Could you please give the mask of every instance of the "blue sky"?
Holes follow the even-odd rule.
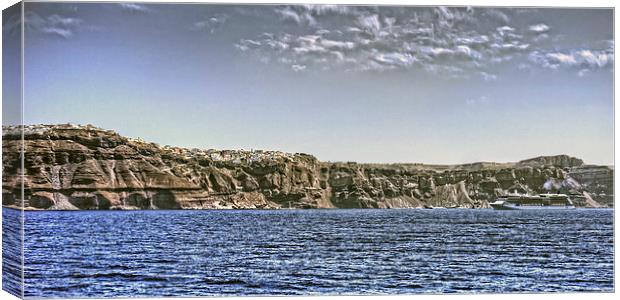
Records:
[[[457,163],[480,161],[515,161],[539,155],[567,154],[583,158],[587,163],[613,164],[613,12],[609,9],[562,9],[454,7],[291,6],[234,6],[230,5],[25,3],[25,123],[87,123],[162,144],[217,149],[264,149],[310,153],[326,161]],[[5,25],[4,36],[11,37],[11,27]]]

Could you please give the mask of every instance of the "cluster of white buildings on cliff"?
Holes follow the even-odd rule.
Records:
[[[190,149],[166,145],[162,149],[173,152],[178,155],[181,155],[187,158],[197,158],[201,157],[210,159],[219,162],[231,162],[236,164],[256,162],[270,160],[292,160],[295,154],[278,151],[252,150],[228,150],[202,149],[194,148]]]
[[[252,150],[227,150],[205,149],[192,148],[191,149],[166,145],[162,147],[154,143],[147,142],[141,138],[127,138],[128,141],[139,144],[150,144],[177,155],[180,155],[188,159],[195,158],[207,158],[219,162],[231,162],[236,164],[275,160],[293,160],[295,154],[278,151]],[[22,127],[25,135],[34,134],[43,134],[50,130],[79,130],[103,132],[109,134],[117,134],[112,130],[105,130],[89,124],[85,125],[65,124],[51,125],[35,124],[37,125],[13,126],[3,126],[3,135],[17,135],[21,134]]]

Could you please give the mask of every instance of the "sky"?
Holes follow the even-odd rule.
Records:
[[[569,154],[594,164],[613,165],[613,10],[603,9],[357,6],[313,5],[244,5],[95,3],[25,3],[24,48],[24,124],[76,123],[93,125],[164,145],[222,149],[259,149],[309,153],[324,161],[454,163],[485,161],[510,162],[542,155]],[[3,43],[19,36],[19,16],[4,17]],[[5,87],[4,101],[19,96]],[[14,48],[5,46],[4,55],[10,56]]]

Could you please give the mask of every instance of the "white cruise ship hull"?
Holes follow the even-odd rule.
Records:
[[[519,205],[521,206],[506,204],[507,203],[499,204],[491,203],[490,205],[493,209],[500,210],[558,210],[571,209],[575,209],[575,206],[570,205],[562,206],[539,206]]]
[[[536,196],[524,195],[515,195],[501,196],[494,202],[489,204],[491,207],[498,210],[556,210],[575,209],[574,205],[568,196],[564,194],[540,194]]]

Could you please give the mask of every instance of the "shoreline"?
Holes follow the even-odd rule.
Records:
[[[498,196],[512,194],[540,194],[552,192],[569,195],[578,207],[606,207],[613,205],[613,168],[590,165],[578,158],[567,155],[540,156],[509,163],[482,162],[454,165],[432,165],[415,163],[395,164],[369,164],[350,162],[324,162],[309,154],[262,150],[237,150],[191,149],[158,144],[122,136],[114,131],[90,126],[62,125],[34,125],[24,127],[23,140],[19,128],[7,128],[3,133],[3,176],[3,204],[21,209],[72,210],[197,209],[372,208],[424,208],[432,207],[487,208]],[[23,159],[19,156],[22,142],[29,144]],[[27,170],[23,177],[16,173],[21,167]]]
[[[23,209],[18,207],[2,205],[2,208],[4,208],[16,211],[33,212],[91,212],[95,211],[106,212],[113,212],[158,211],[312,211],[316,210],[325,211],[348,210],[367,210],[371,211],[380,210],[422,210],[426,211],[437,210],[457,210],[486,211],[490,210],[497,211],[525,211],[523,210],[498,210],[491,208],[479,208],[457,207],[450,208],[440,207],[431,208],[417,207],[389,208],[242,208],[228,209],[206,208],[172,209],[88,209],[69,209],[65,210],[55,209]],[[558,209],[554,210],[540,209],[532,209],[526,211],[561,211],[584,210],[614,210],[614,207],[577,207],[573,209]]]

